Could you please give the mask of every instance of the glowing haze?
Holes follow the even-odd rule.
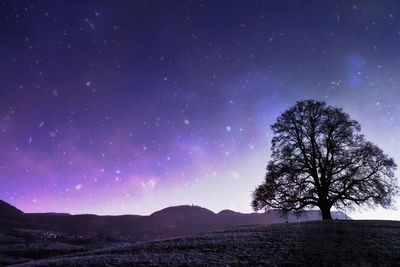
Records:
[[[325,101],[329,104],[341,107],[362,125],[366,137],[400,162],[400,33],[400,4],[396,1],[247,1],[122,1],[112,1],[7,1],[1,4],[0,36],[1,80],[0,95],[0,197],[27,212],[55,212],[117,214],[147,214],[167,206],[181,204],[195,204],[217,211],[227,208],[250,213],[251,191],[262,181],[270,153],[271,125],[279,114],[298,100],[309,98]],[[378,210],[352,214],[355,218],[375,218],[400,219],[399,211]]]

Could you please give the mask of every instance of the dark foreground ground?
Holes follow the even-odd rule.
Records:
[[[400,222],[394,221],[334,221],[328,222],[317,221],[313,222],[279,224],[264,226],[253,226],[234,228],[230,230],[186,237],[134,244],[114,244],[107,248],[97,249],[23,263],[17,266],[157,266],[161,265],[170,266],[268,266],[400,266]]]

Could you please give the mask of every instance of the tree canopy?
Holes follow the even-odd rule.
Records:
[[[399,189],[394,172],[397,166],[392,158],[387,155],[377,146],[365,140],[364,136],[360,133],[361,129],[360,124],[339,108],[329,106],[324,102],[308,100],[298,102],[278,117],[276,122],[271,126],[274,134],[271,148],[272,152],[271,159],[268,164],[264,182],[256,188],[253,194],[252,206],[255,210],[277,208],[286,211],[292,210],[301,211],[307,208],[318,207],[321,211],[323,219],[331,219],[330,211],[333,206],[339,209],[346,207],[351,208],[363,205],[372,206],[379,205],[385,208],[393,207],[394,197],[398,194]]]

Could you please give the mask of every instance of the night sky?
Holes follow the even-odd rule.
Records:
[[[187,1],[4,1],[0,6],[0,198],[27,212],[55,212],[114,214],[147,214],[170,205],[193,204],[205,207],[217,212],[223,209],[250,212],[251,191],[264,180],[265,168],[270,155],[271,125],[279,114],[299,100],[313,98],[342,108],[361,123],[364,135],[400,163],[400,3],[396,1]],[[352,214],[357,218],[377,218],[400,219],[400,211],[378,210]]]

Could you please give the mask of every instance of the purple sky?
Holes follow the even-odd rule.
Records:
[[[271,131],[269,127],[279,114],[298,100],[309,98],[317,99],[342,108],[361,123],[366,137],[400,162],[400,12],[400,4],[396,1],[279,1],[222,1],[215,1],[93,1],[4,1],[0,6],[0,197],[27,212],[51,211],[77,213],[120,214],[147,214],[167,206],[181,204],[195,204],[217,211],[227,208],[250,213],[251,192],[262,181],[270,152]],[[378,210],[352,214],[358,218],[377,218],[400,219],[400,211]]]

